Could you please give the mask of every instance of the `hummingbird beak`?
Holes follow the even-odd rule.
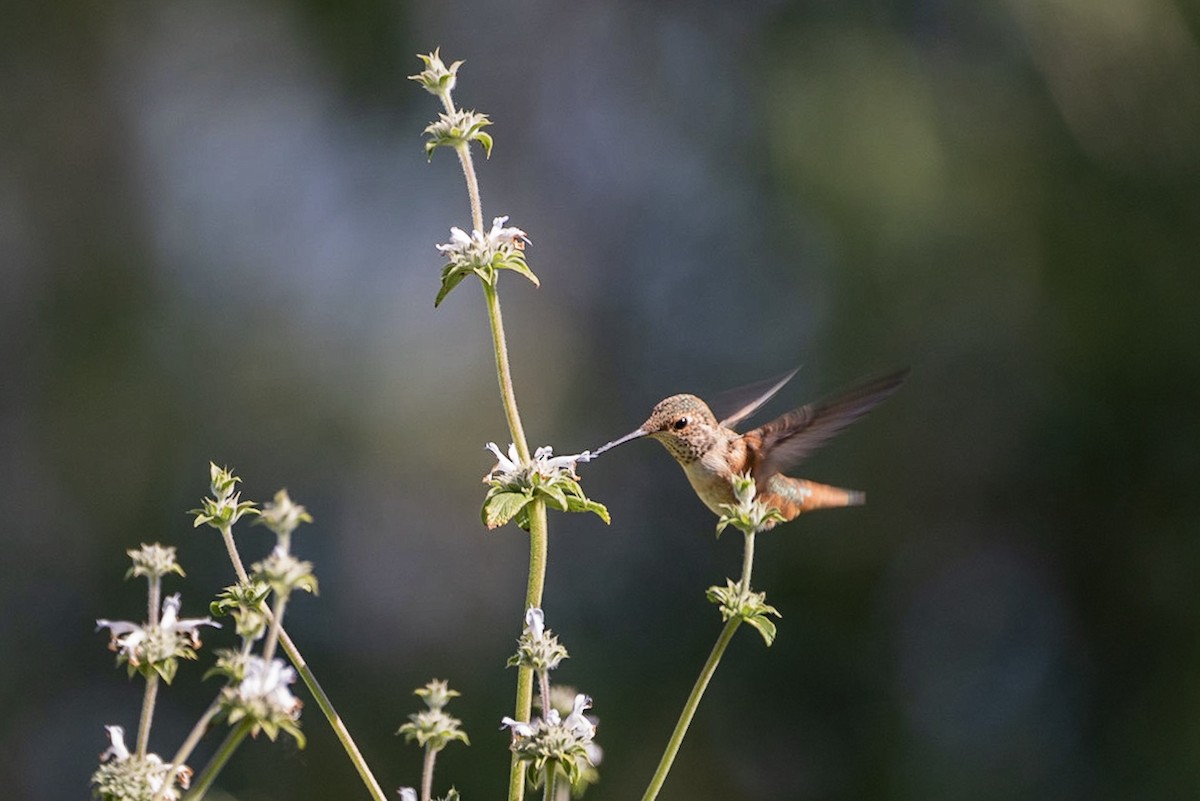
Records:
[[[592,457],[597,456],[610,449],[629,441],[646,436],[648,432],[641,428],[639,428],[626,435],[619,438],[604,445],[592,452]]]

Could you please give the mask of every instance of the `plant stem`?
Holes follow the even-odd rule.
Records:
[[[432,744],[427,744],[426,747],[423,766],[421,792],[420,801],[431,801],[432,795],[432,785],[435,763],[437,752],[433,749]]]
[[[483,287],[486,300],[493,342],[498,381],[505,415],[512,438],[522,462],[529,462],[530,454],[516,400],[508,357],[506,339],[498,294],[495,287],[485,283]]]
[[[739,615],[728,620],[722,630],[690,694],[658,766],[641,801],[653,801],[657,796],[668,774],[701,700],[733,635],[743,621]],[[745,532],[743,563],[740,591],[743,595],[749,593],[754,551],[754,531]]]
[[[270,626],[263,647],[262,658],[267,664],[271,661],[274,655],[282,626],[282,621],[287,602],[289,596],[277,594],[271,618]]]
[[[219,699],[214,701],[197,722],[182,745],[178,749],[168,768],[168,776],[172,770],[176,769],[185,763],[206,731],[208,726],[212,719],[220,710]],[[165,781],[162,787],[152,801],[160,801],[171,787],[171,781]]]
[[[548,670],[540,670],[538,674],[540,697],[543,719],[547,716],[550,711]]]
[[[744,595],[750,593],[750,580],[753,563],[754,553],[754,544],[755,532],[752,530],[744,534],[744,548],[743,565],[741,581],[741,591]]]
[[[651,801],[656,798],[668,774],[701,699],[733,634],[742,622],[741,617],[733,617],[725,624],[688,698],[678,722],[661,759],[657,769],[641,801]]]
[[[558,773],[557,762],[553,760],[547,763],[546,770],[546,775],[544,785],[543,801],[556,801],[557,775]]]
[[[136,744],[136,755],[140,758],[145,757],[148,747],[148,741],[159,684],[159,677],[158,673],[152,673],[146,680]],[[148,628],[156,628],[160,622],[161,584],[161,576],[153,575],[148,578]]]
[[[279,630],[279,643],[327,719],[372,798],[376,801],[387,801],[386,797],[337,711],[287,632],[281,626]],[[223,527],[221,531],[232,563],[239,580],[243,583],[249,582],[247,575],[228,527]],[[263,608],[269,619],[274,617],[269,609]]]
[[[530,452],[520,417],[513,386],[499,299],[494,283],[484,281],[483,286],[488,312],[502,402],[512,441],[521,460],[527,463],[530,459]],[[529,506],[530,540],[530,563],[525,608],[541,607],[545,581],[548,536],[545,502],[539,498]],[[482,206],[478,183],[469,144],[464,141],[455,148],[462,168],[470,202],[473,229],[482,231],[484,226]],[[514,719],[521,721],[529,721],[532,706],[533,678],[531,669],[522,666],[518,671]],[[514,755],[510,769],[509,801],[524,801],[524,767]],[[453,114],[455,107],[449,92],[439,95],[446,113]]]
[[[160,677],[156,671],[147,678],[137,736],[136,755],[140,758],[146,755],[148,748],[148,742]]]
[[[218,775],[241,742],[249,732],[252,725],[249,720],[244,720],[232,729],[226,738],[197,778],[195,784],[185,797],[185,801],[200,801],[207,792]]]

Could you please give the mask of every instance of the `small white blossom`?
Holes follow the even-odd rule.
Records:
[[[180,619],[177,616],[181,605],[180,594],[176,593],[164,600],[160,624],[161,630],[189,636],[193,647],[198,647],[200,643],[198,628],[204,625],[220,628],[220,624],[208,617],[202,618]]]
[[[559,475],[565,475],[574,479],[578,478],[575,469],[576,463],[589,461],[592,455],[587,451],[577,454],[559,456],[555,457],[551,446],[541,446],[536,449],[531,460],[527,463],[522,461],[514,444],[510,444],[506,456],[494,442],[489,442],[484,446],[497,457],[497,463],[485,478],[485,482],[497,481],[506,484],[523,484],[528,482],[530,477],[536,473],[543,479],[549,480]]]
[[[510,717],[506,716],[502,718],[502,724],[501,728],[509,728],[515,737],[522,737],[526,738],[532,736],[535,730],[534,726],[527,722],[518,721]]]
[[[578,736],[589,739],[595,735],[596,724],[584,715],[584,711],[592,707],[592,699],[588,696],[581,693],[575,696],[572,712],[568,716],[564,723],[565,727]]]
[[[247,660],[244,677],[237,689],[237,696],[244,704],[251,704],[257,701],[264,702],[273,712],[291,716],[300,707],[300,702],[287,687],[296,680],[296,672],[279,659],[273,659],[269,664],[259,657],[253,657]]]
[[[178,614],[181,605],[180,596],[177,592],[163,601],[159,625],[137,624],[127,621],[97,620],[97,629],[108,628],[110,632],[110,648],[131,665],[138,666],[148,658],[151,662],[179,655],[177,648],[188,641],[193,649],[200,646],[199,627],[205,625],[219,628],[220,624],[207,617],[203,618],[179,619]]]
[[[110,741],[110,745],[105,751],[100,754],[100,761],[103,762],[111,758],[119,762],[128,759],[130,753],[124,741],[124,730],[122,726],[116,725],[109,725],[104,727],[108,735]]]
[[[536,607],[532,607],[527,610],[525,618],[526,626],[525,630],[529,633],[534,642],[539,642],[543,639],[544,629],[544,611]]]
[[[521,251],[530,240],[524,231],[515,227],[505,227],[508,216],[494,218],[492,228],[486,233],[476,229],[469,235],[459,227],[450,228],[450,242],[436,246],[451,264],[470,268],[492,265],[498,256],[511,257],[514,251]]]
[[[191,769],[185,765],[175,766],[167,764],[156,754],[151,753],[141,757],[132,755],[125,744],[123,726],[105,726],[111,744],[100,756],[101,765],[93,775],[92,782],[98,795],[103,799],[161,798],[165,801],[175,801],[181,797],[180,788],[188,789],[192,773]]]

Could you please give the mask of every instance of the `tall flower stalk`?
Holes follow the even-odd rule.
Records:
[[[521,229],[504,227],[507,217],[498,217],[485,235],[483,209],[470,144],[477,141],[489,156],[493,140],[483,129],[492,123],[485,114],[457,109],[452,96],[461,60],[446,66],[437,51],[420,57],[426,69],[411,77],[440,100],[444,112],[425,131],[430,136],[425,148],[430,156],[437,147],[451,147],[457,155],[467,187],[473,230],[470,235],[453,228],[451,242],[438,248],[448,257],[435,306],[468,275],[475,274],[482,280],[502,405],[516,457],[522,465],[531,463],[531,454],[518,408],[511,371],[497,284],[500,270],[513,270],[538,285],[538,279],[529,269],[522,254],[527,238]],[[529,567],[524,608],[542,606],[548,551],[546,500],[534,494],[522,510],[529,535]],[[514,716],[517,721],[529,721],[532,710],[533,672],[523,665],[518,670]],[[508,799],[518,801],[524,797],[524,770],[514,755],[511,768]]]
[[[739,582],[728,581],[725,587],[710,587],[707,593],[708,599],[719,606],[725,624],[688,697],[678,721],[641,801],[653,801],[658,795],[669,773],[702,698],[733,636],[744,621],[757,629],[768,646],[774,641],[776,629],[769,616],[779,616],[778,610],[765,603],[765,593],[754,593],[751,589],[755,534],[783,519],[777,510],[767,507],[760,501],[755,500],[755,483],[752,477],[746,475],[734,477],[734,490],[738,503],[722,505],[723,513],[717,525],[718,536],[730,524],[742,531],[744,538],[743,564]]]

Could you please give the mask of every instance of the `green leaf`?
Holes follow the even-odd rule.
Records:
[[[489,159],[493,144],[493,140],[490,135],[482,131],[476,131],[471,137],[477,141],[479,141],[485,152],[485,158]]]
[[[569,507],[568,499],[564,491],[564,488],[555,484],[549,484],[538,488],[538,492],[545,497],[547,503],[554,508],[560,511],[568,511]]]
[[[536,286],[540,287],[540,281],[537,277],[531,270],[523,259],[512,258],[498,261],[496,265],[498,268],[510,270],[518,273],[524,276]]]
[[[451,269],[442,275],[442,285],[435,299],[435,308],[439,306],[444,299],[469,273],[465,271]]]
[[[767,646],[771,646],[776,636],[777,629],[775,624],[768,618],[763,615],[756,615],[746,618],[746,622],[752,626],[759,632]]]
[[[608,510],[604,505],[581,496],[570,496],[568,499],[568,510],[572,512],[592,512],[602,519],[607,524],[611,524],[611,519]]]
[[[482,510],[482,520],[490,531],[508,522],[521,511],[533,500],[531,496],[522,492],[502,491],[490,493],[484,503]]]

